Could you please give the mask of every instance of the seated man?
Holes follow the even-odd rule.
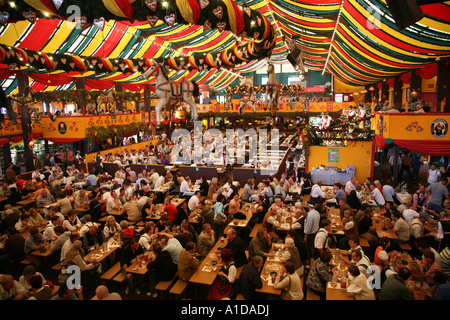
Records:
[[[272,242],[272,238],[265,228],[260,228],[257,232],[256,236],[251,239],[248,252],[249,252],[249,260],[252,260],[254,256],[268,257],[269,255],[269,251],[271,248]]]
[[[263,285],[260,274],[261,269],[264,263],[262,256],[254,256],[251,262],[246,266],[242,272],[240,279],[240,291],[243,295],[246,300],[261,300],[262,298],[261,294],[258,293],[254,290],[261,289]]]
[[[196,251],[196,246],[194,242],[189,241],[186,245],[184,249],[182,249],[179,256],[178,269],[178,276],[181,280],[188,281],[191,277],[196,271],[201,264],[201,260],[196,258],[200,255]]]
[[[235,265],[237,268],[247,263],[247,258],[245,252],[244,242],[242,240],[237,234],[236,230],[234,228],[230,228],[227,232],[227,238],[228,242],[226,246],[226,248],[230,249],[232,251],[235,263]]]

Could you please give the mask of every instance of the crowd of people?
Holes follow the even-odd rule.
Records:
[[[161,175],[153,169],[136,172],[128,165],[137,163],[168,164],[163,161],[170,152],[171,144],[163,139],[156,145],[150,145],[142,150],[96,156],[94,168],[86,173],[77,157],[64,163],[45,159],[45,168],[36,168],[30,179],[25,180],[19,175],[6,178],[0,188],[0,195],[3,199],[0,229],[3,246],[0,258],[0,299],[45,299],[46,300],[84,299],[87,288],[99,299],[124,299],[136,294],[153,299],[158,297],[157,283],[171,279],[176,275],[187,282],[220,238],[227,237],[227,245],[215,254],[222,258],[216,280],[205,295],[205,299],[234,299],[240,293],[248,300],[269,298],[255,290],[263,286],[260,274],[264,262],[271,254],[272,243],[283,243],[283,266],[273,285],[282,291],[281,295],[269,299],[303,300],[306,287],[325,299],[326,284],[333,277],[330,271],[331,249],[339,249],[341,255],[346,257],[350,280],[347,292],[356,299],[415,299],[414,295],[404,291],[406,280],[413,274],[431,287],[430,299],[449,299],[450,245],[444,231],[448,229],[449,189],[448,174],[437,175],[416,191],[408,201],[398,201],[392,183],[367,180],[360,183],[354,177],[345,184],[334,183],[332,195],[324,193],[321,181],[312,183],[309,173],[298,175],[291,157],[280,177],[272,175],[262,182],[252,178],[243,186],[236,185],[230,177],[223,181],[202,178],[197,181],[168,169]],[[77,289],[67,288],[64,273],[48,273],[40,258],[31,252],[50,246],[54,263],[60,263],[63,271],[70,265],[78,265],[82,273],[82,286]],[[102,273],[118,261],[125,280],[124,291],[110,293],[108,287],[99,280]],[[112,238],[120,239],[122,247],[102,263],[85,257],[92,249],[107,242]],[[399,239],[376,236],[373,219],[375,208],[382,209],[388,227],[393,228]],[[372,264],[379,265],[383,273],[381,290],[375,291],[362,284],[371,274],[367,267]],[[333,199],[342,219],[344,236],[333,237],[328,213],[334,208],[329,199]],[[391,257],[402,251],[401,243],[410,243],[414,269],[393,263]],[[226,227],[232,219],[239,216],[246,203],[251,203],[252,218],[246,228]],[[146,261],[148,272],[143,277],[125,271],[135,260]],[[280,217],[287,210],[294,210],[291,230],[280,231]],[[439,243],[423,226],[430,221],[436,222],[441,235]],[[120,167],[115,173],[106,172],[104,162],[117,163]],[[18,201],[35,199],[29,207],[17,206]],[[171,202],[172,197],[185,199],[178,206]],[[364,197],[370,197],[377,205],[369,206]],[[361,237],[368,241],[369,247],[360,246]],[[25,258],[31,263],[24,269],[21,264]],[[257,228],[256,236],[249,238],[252,228]],[[122,210],[122,214],[112,215],[113,210]],[[168,188],[161,192],[154,190],[162,186]],[[59,286],[58,292],[51,292],[55,285]],[[242,272],[238,279],[237,271],[241,266]],[[142,228],[135,228],[140,221]]]

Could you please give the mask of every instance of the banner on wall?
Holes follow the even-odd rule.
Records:
[[[328,163],[339,163],[339,155],[340,149],[338,148],[328,148],[328,155],[327,160],[328,158]]]

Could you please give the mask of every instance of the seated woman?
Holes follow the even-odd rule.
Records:
[[[275,281],[274,286],[275,289],[282,289],[281,298],[283,300],[302,300],[304,295],[303,292],[303,286],[299,275],[296,271],[293,261],[287,261],[282,269],[278,274]]]
[[[352,264],[348,266],[349,276],[349,285],[347,289],[347,296],[353,296],[355,300],[375,300],[375,295],[373,289],[367,285],[367,277],[360,272],[359,268],[355,265]]]
[[[163,249],[162,245],[157,241],[153,246],[153,252],[156,257],[152,262],[147,265],[148,272],[149,278],[149,283],[150,291],[146,294],[156,299],[157,293],[155,287],[161,281],[168,281],[172,279],[177,271],[177,266],[173,262],[171,256],[169,252]]]
[[[434,285],[433,279],[434,275],[437,271],[442,271],[438,263],[435,259],[435,254],[431,251],[425,251],[423,254],[423,258],[420,262],[417,258],[413,262],[417,267],[419,272],[414,277],[420,280],[427,282],[430,287]]]
[[[98,275],[101,271],[101,265],[95,259],[91,259],[86,261],[84,258],[84,252],[82,249],[82,243],[79,239],[73,242],[71,249],[67,253],[65,257],[65,262],[67,266],[74,265],[79,266],[81,273],[81,283],[83,287],[91,286],[96,283],[96,279],[98,279]]]
[[[306,281],[306,285],[315,293],[319,295],[321,300],[325,300],[326,294],[327,282],[331,280],[333,276],[333,272],[329,270],[329,263],[332,258],[331,251],[327,250],[322,252],[320,256],[313,264],[309,273]]]
[[[230,249],[224,248],[221,252],[220,257],[221,255],[222,262],[219,266],[220,270],[212,285],[207,297],[208,300],[220,300],[228,297],[231,298],[230,295],[234,295],[233,285],[235,284],[237,270],[234,264],[234,260],[233,255]]]

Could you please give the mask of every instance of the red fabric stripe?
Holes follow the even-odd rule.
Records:
[[[448,141],[444,141],[424,140],[423,141],[417,140],[404,140],[394,139],[394,143],[401,147],[403,147],[409,150],[421,153],[422,154],[436,156],[450,156],[450,144]]]
[[[51,37],[58,25],[61,20],[55,19],[38,19],[35,23],[31,30],[28,34],[26,38],[21,41],[18,47],[39,51],[47,42]]]
[[[37,82],[35,82],[32,86],[33,90],[37,91],[35,92],[40,92],[44,90],[46,86],[47,85]]]
[[[419,69],[417,69],[415,74],[425,79],[430,79],[436,76],[438,71],[438,65],[437,63],[433,63],[431,64]]]
[[[70,83],[75,80],[71,77],[64,74],[57,74],[53,75],[34,73],[29,73],[29,76],[36,81],[40,83],[44,84],[48,86],[53,86],[64,85]]]
[[[340,25],[338,27],[338,32],[354,45],[356,47],[367,55],[379,61],[384,63],[388,63],[390,65],[400,67],[404,67],[413,68],[418,66],[420,65],[410,65],[402,64],[388,60],[387,60],[376,55],[360,45],[355,41],[344,31]]]
[[[92,55],[94,56],[108,57],[111,53],[116,47],[120,40],[123,36],[127,28],[127,26],[121,23],[116,22],[113,26],[112,30],[109,33],[107,38],[102,41],[102,46]]]
[[[449,5],[441,4],[433,4],[429,5],[424,5],[420,6],[420,7],[424,14],[445,21],[450,21],[450,7]]]
[[[106,90],[111,88],[114,87],[115,83],[112,81],[102,80],[94,79],[90,79],[86,78],[85,80],[86,90],[96,89],[101,90]]]
[[[393,37],[388,34],[381,29],[374,28],[370,31],[373,35],[392,45],[409,51],[416,52],[423,54],[446,54],[450,53],[450,51],[431,50],[428,48],[424,48],[416,46],[411,45],[407,43],[400,41]],[[353,17],[363,26],[365,26],[368,20],[359,12],[347,1],[344,2],[344,7],[349,13]]]

